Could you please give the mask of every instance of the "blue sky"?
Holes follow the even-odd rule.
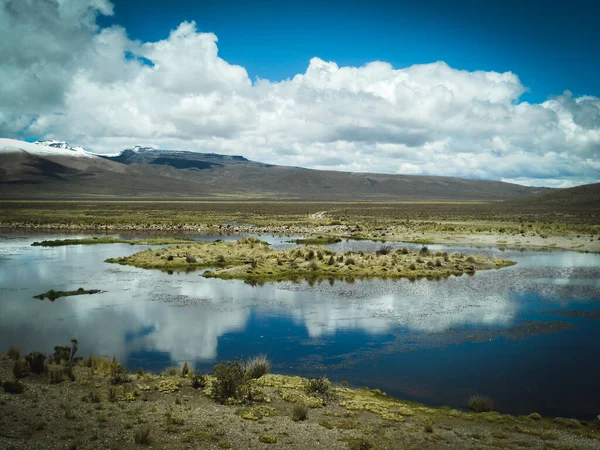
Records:
[[[252,79],[256,77],[277,81],[302,73],[313,56],[342,65],[358,66],[374,60],[387,61],[397,68],[440,60],[459,70],[513,71],[529,90],[521,99],[532,102],[542,102],[549,96],[562,94],[567,89],[576,95],[600,95],[598,76],[600,72],[600,0],[550,1],[480,0],[379,1],[313,1],[292,2],[264,0],[254,1],[114,0],[115,16],[101,17],[99,23],[104,26],[117,24],[126,28],[130,38],[145,41],[164,39],[170,29],[175,29],[183,21],[195,20],[199,31],[214,32],[219,38],[219,55],[230,63],[244,66]]]
[[[373,0],[278,2],[274,1],[90,0],[0,0],[0,125],[0,136],[16,139],[58,139],[101,153],[114,153],[136,145],[243,156],[261,162],[326,170],[447,176],[497,180],[536,186],[564,187],[600,181],[600,0],[567,2],[495,0],[385,2]]]

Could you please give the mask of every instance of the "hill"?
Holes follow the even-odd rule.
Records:
[[[548,190],[495,181],[477,180],[448,177],[360,173],[315,170],[297,167],[272,165],[251,161],[241,156],[234,156],[136,147],[111,156],[93,154],[59,141],[35,144],[0,138],[0,198],[148,198],[247,199],[348,201],[353,200],[408,201],[475,201],[508,200],[526,197]]]

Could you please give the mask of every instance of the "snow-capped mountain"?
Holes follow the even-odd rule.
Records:
[[[74,157],[97,158],[97,156],[87,151],[81,147],[70,147],[66,142],[58,141],[38,141],[34,143],[29,143],[24,141],[2,138],[0,138],[0,153],[10,153],[23,152],[34,155],[55,156],[69,156]]]

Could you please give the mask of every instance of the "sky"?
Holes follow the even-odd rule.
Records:
[[[112,153],[135,145],[239,155],[262,162],[332,170],[453,176],[508,181],[526,185],[564,187],[600,181],[600,29],[597,25],[600,2],[595,0],[562,2],[518,1],[333,1],[278,2],[274,1],[42,0],[0,0],[0,137],[20,139],[59,139],[101,153]]]

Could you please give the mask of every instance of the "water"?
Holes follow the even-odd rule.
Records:
[[[6,233],[0,237],[0,352],[14,344],[24,353],[37,349],[51,354],[54,345],[67,345],[73,337],[79,339],[80,354],[114,355],[130,368],[156,371],[185,361],[208,372],[217,361],[267,353],[277,372],[307,376],[326,375],[334,381],[347,380],[351,385],[376,387],[392,395],[433,405],[465,407],[468,397],[476,393],[492,396],[499,411],[520,414],[536,411],[544,415],[590,418],[598,414],[600,356],[600,255],[569,252],[502,251],[494,248],[479,249],[429,246],[435,249],[500,256],[517,261],[517,266],[438,281],[371,280],[314,284],[287,282],[254,287],[239,281],[203,279],[198,272],[172,274],[104,263],[105,258],[128,255],[148,247],[117,244],[47,248],[29,246],[35,240],[64,238],[60,235]],[[71,290],[79,288],[107,290],[102,294],[60,298],[53,302],[31,298],[50,289]],[[332,249],[374,251],[382,244],[365,241],[331,244]],[[278,248],[289,248],[288,238],[261,236]],[[195,236],[199,239],[217,239],[223,236]]]

